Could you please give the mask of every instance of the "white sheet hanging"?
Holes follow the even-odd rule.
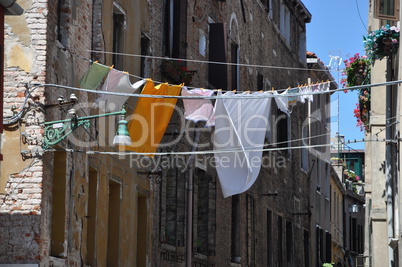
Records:
[[[248,93],[236,94],[230,91],[224,95],[233,96],[239,96],[239,99],[217,99],[215,107],[215,120],[214,149],[218,151],[223,150],[239,150],[239,152],[215,153],[216,167],[224,197],[227,197],[244,192],[250,188],[257,178],[261,167],[262,157],[262,150],[265,136],[269,122],[269,115],[272,98],[266,97],[255,99],[240,98]],[[253,95],[259,95],[264,96],[272,93],[268,92],[254,92]],[[248,150],[261,150],[259,151],[246,151]],[[218,95],[222,95],[219,91]]]
[[[276,104],[279,109],[283,112],[287,114],[289,114],[288,105],[288,98],[287,94],[288,90],[285,90],[284,92],[280,94],[276,91],[273,92]]]

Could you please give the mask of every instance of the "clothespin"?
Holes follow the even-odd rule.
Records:
[[[258,91],[261,93],[264,91],[262,90]]]
[[[250,93],[250,90],[248,90],[244,92],[249,93]]]
[[[271,92],[274,92],[275,88],[274,90],[274,87],[272,87]]]
[[[99,62],[97,61],[93,62],[94,64]]]
[[[124,74],[128,74],[128,72],[123,72]]]
[[[112,65],[108,68],[111,70],[113,69],[114,65]]]
[[[236,90],[235,88],[234,90],[231,91],[234,92],[235,94]]]

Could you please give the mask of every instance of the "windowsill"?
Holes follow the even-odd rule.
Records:
[[[64,258],[53,256],[49,256],[49,262],[51,262],[54,264],[51,266],[65,266],[66,263]]]
[[[193,255],[194,258],[202,260],[207,260],[208,256],[205,255],[200,253],[194,252]]]

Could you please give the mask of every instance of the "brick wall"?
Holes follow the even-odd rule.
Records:
[[[42,196],[43,164],[40,157],[27,158],[27,163],[23,162],[20,152],[21,139],[10,138],[17,125],[13,124],[5,127],[3,148],[6,141],[11,150],[3,150],[6,159],[2,162],[2,186],[5,185],[4,192],[1,196],[0,213],[0,239],[2,240],[0,248],[0,263],[6,263],[12,262],[17,263],[40,262],[46,241],[42,239],[42,230],[40,226],[42,211]],[[37,1],[33,0],[19,3],[26,11],[23,15],[16,17],[7,17],[5,21],[5,67],[4,102],[4,116],[13,116],[13,110],[18,112],[25,99],[26,93],[26,84],[37,82],[41,83],[45,82],[46,46],[46,32],[47,1]],[[37,151],[40,147],[43,131],[40,125],[44,119],[43,110],[40,105],[44,103],[43,88],[39,88],[32,92],[26,106],[26,119],[22,121],[27,137],[22,146],[29,151]],[[7,173],[8,164],[16,164],[12,161],[20,162],[21,166],[27,165],[26,168],[22,168],[16,173]]]

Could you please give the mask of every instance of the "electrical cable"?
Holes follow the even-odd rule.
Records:
[[[358,0],[355,0],[357,10],[358,14],[359,17],[362,24],[366,30],[367,32],[368,30],[364,22],[363,21],[362,17],[360,13],[358,2]]]
[[[327,69],[312,69],[306,68],[288,67],[265,65],[250,64],[238,63],[220,62],[203,60],[185,59],[156,56],[142,55],[136,54],[120,53],[104,51],[90,50],[86,50],[87,52],[98,53],[117,55],[123,56],[140,57],[154,59],[168,60],[181,61],[196,63],[213,64],[220,65],[237,66],[248,67],[265,68],[278,69],[291,70],[310,71],[314,71],[321,72],[319,71],[329,72],[329,70]]]
[[[110,67],[102,64],[100,63],[96,63],[103,66],[111,68],[117,71],[123,72],[130,76],[140,80],[148,79],[147,78],[138,76],[133,74],[128,73],[121,70],[116,70],[118,69],[113,68],[113,66]],[[87,59],[81,56],[74,53],[67,49],[59,48],[61,49],[68,52],[72,55],[89,62],[94,63],[94,61],[90,59]],[[165,60],[180,60],[182,59],[177,59],[165,57],[161,57]],[[167,83],[165,82],[157,81],[153,80],[154,83],[160,84]],[[278,92],[284,91],[288,89],[278,89],[280,90],[275,90]],[[230,90],[223,90],[219,89],[220,91],[225,92],[232,91]],[[187,88],[200,88],[198,87],[193,87],[187,86]],[[146,56],[140,55],[143,57],[152,57],[150,56]],[[331,83],[335,83],[338,84],[334,81],[330,81]],[[229,64],[233,64],[235,65],[237,63],[227,63]],[[212,90],[218,90],[216,89],[209,89]],[[207,62],[209,61],[204,61]]]

